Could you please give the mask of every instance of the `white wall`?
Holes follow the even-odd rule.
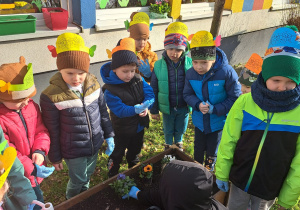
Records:
[[[27,63],[32,62],[34,73],[44,72],[54,70],[56,69],[56,59],[52,57],[46,46],[49,45],[55,45],[57,36],[51,37],[30,39],[10,41],[4,41],[0,42],[0,64],[7,63],[16,62],[19,60],[19,56],[23,55],[26,59]],[[220,34],[225,37],[241,34],[273,27],[280,25],[282,16],[282,11],[257,10],[258,11],[235,13],[228,16],[223,16]],[[128,33],[125,29],[95,32],[95,29],[88,29],[79,34],[84,38],[87,47],[97,44],[97,48],[95,55],[91,60],[92,63],[108,60],[106,52],[106,49],[112,49],[120,39],[128,36]],[[154,25],[153,29],[150,34],[150,42],[154,51],[163,49],[164,31],[168,24],[162,24],[160,25]],[[209,30],[212,18],[208,18],[204,19],[200,19],[187,21],[183,22],[188,26],[190,34],[195,33],[200,30]]]

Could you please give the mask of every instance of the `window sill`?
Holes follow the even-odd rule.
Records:
[[[295,8],[298,6],[295,4],[273,4],[271,8],[270,7],[270,11],[275,11],[288,9]]]
[[[45,25],[37,25],[36,28],[36,32],[34,33],[21,34],[11,35],[0,36],[0,42],[12,41],[16,40],[31,39],[46,37],[57,36],[65,32],[78,33],[82,30],[75,25],[71,23],[68,23],[68,26],[66,30],[62,30],[54,31],[50,29]]]
[[[149,8],[147,7],[133,7],[129,8],[125,8],[107,9],[97,9],[96,12],[96,19],[95,30],[97,31],[101,31],[117,29],[125,29],[124,21],[129,20],[129,18],[132,12],[144,12],[148,14],[149,16]],[[172,18],[168,18],[164,19],[150,19],[150,23],[154,23],[154,25],[158,24],[162,24],[166,23],[167,24],[171,22],[172,22]]]
[[[214,2],[206,3],[207,2],[203,2],[199,3],[181,4],[181,20],[191,20],[207,18],[213,17],[214,9]],[[224,10],[222,15],[224,16],[232,14],[232,12],[228,10]]]

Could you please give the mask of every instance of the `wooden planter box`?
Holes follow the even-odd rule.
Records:
[[[113,182],[117,179],[117,175],[99,184],[80,194],[54,207],[55,210],[66,210],[85,200],[91,196],[111,186],[108,185]],[[143,162],[141,164],[145,163],[151,163],[153,164],[163,159],[165,155],[173,155],[178,156],[180,160],[192,162],[197,162],[184,153],[177,149],[178,148],[173,147]],[[216,184],[213,191],[216,192],[214,196],[216,200],[220,201],[221,203],[226,204],[228,199],[228,193],[223,192],[218,190]],[[128,176],[138,171],[139,169],[140,163],[134,167],[122,173]],[[215,175],[214,177],[214,183],[215,181]]]

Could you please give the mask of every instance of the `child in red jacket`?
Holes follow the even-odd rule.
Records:
[[[36,89],[34,84],[33,73],[31,64],[25,65],[25,58],[21,55],[19,63],[3,64],[0,68],[0,103],[0,124],[3,130],[5,138],[11,146],[17,149],[17,156],[23,165],[25,170],[25,176],[29,179],[39,201],[44,202],[42,192],[39,186],[43,179],[49,176],[54,171],[54,167],[51,168],[45,167],[45,159],[50,147],[50,137],[47,129],[43,124],[39,107],[34,101],[30,98],[36,94]],[[40,209],[37,205],[34,209]]]

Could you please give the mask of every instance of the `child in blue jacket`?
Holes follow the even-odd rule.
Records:
[[[154,98],[153,90],[141,76],[134,72],[139,64],[136,54],[135,41],[131,38],[123,38],[112,51],[112,62],[109,62],[103,65],[100,70],[101,76],[105,84],[103,87],[104,96],[110,111],[110,115],[115,134],[115,148],[108,161],[108,167],[109,171],[108,176],[111,177],[117,174],[126,149],[127,149],[126,157],[128,164],[128,168],[132,167],[140,161],[138,156],[142,149],[144,133],[144,129],[149,127],[148,107],[152,105]]]
[[[163,113],[163,126],[165,141],[165,147],[166,149],[173,144],[173,138],[175,144],[182,150],[183,145],[182,141],[183,135],[187,129],[189,114],[188,106],[187,105],[183,98],[183,91],[185,80],[186,71],[192,67],[191,59],[187,55],[187,45],[188,29],[186,25],[180,22],[175,22],[169,25],[165,33],[165,37],[164,44],[165,52],[163,52],[163,58],[159,60],[155,63],[151,79],[151,86],[155,94],[155,102],[153,108],[151,109],[152,119],[160,119],[159,111]]]
[[[241,93],[241,87],[238,81],[238,75],[228,63],[227,57],[223,51],[217,47],[220,41],[220,37],[217,37],[214,41],[212,34],[206,31],[198,31],[193,37],[191,43],[191,55],[193,62],[193,68],[187,71],[186,76],[183,94],[185,100],[193,109],[192,119],[195,126],[194,155],[194,159],[203,165],[205,151],[206,155],[205,165],[209,170],[213,170],[216,159],[217,150],[222,134],[222,130],[226,119],[226,115],[235,101]]]

